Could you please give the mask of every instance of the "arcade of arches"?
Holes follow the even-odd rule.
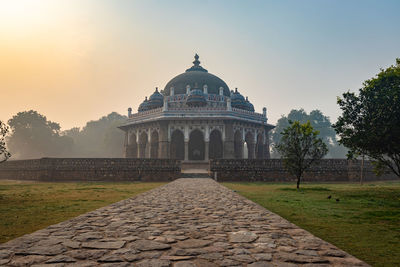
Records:
[[[175,125],[147,125],[147,127],[143,127],[131,129],[125,140],[126,152],[126,157],[135,158],[166,158],[177,159],[185,161],[208,161],[209,159],[232,158],[240,159],[244,158],[253,159],[262,159],[269,158],[269,149],[267,132],[264,128],[257,125],[227,125],[222,124],[214,126],[208,124],[200,125],[193,125],[187,123]]]

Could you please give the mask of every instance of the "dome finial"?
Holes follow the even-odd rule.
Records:
[[[155,92],[158,92],[158,88],[157,86]]]
[[[193,62],[193,66],[190,68],[186,70],[186,72],[191,71],[196,71],[209,72],[201,66],[200,65],[201,62],[199,61],[199,57],[197,53],[196,53],[194,57],[196,59]]]
[[[195,61],[193,61],[194,66],[199,66],[200,65],[200,61],[198,60],[199,58],[198,54],[196,53],[194,57],[195,59]]]

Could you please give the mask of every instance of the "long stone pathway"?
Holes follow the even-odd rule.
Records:
[[[275,214],[244,198],[210,179],[178,179],[168,184],[137,196],[88,213],[0,245],[0,266],[112,266],[165,267],[170,266],[179,267],[246,266],[250,267],[273,266],[369,266],[354,257],[292,224]]]

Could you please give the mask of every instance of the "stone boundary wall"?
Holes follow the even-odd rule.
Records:
[[[24,180],[47,181],[51,182],[60,181],[170,181],[180,177],[181,169],[181,164],[179,160],[161,159],[140,159],[118,158],[40,158],[42,159],[20,160],[12,160],[0,163],[0,179]]]
[[[250,160],[246,159],[219,159],[215,160],[210,160],[210,175],[220,181],[274,181],[278,182],[287,181],[296,181],[295,177],[291,175],[285,170],[281,159]],[[303,181],[318,182],[359,182],[361,171],[361,160],[331,159],[322,159],[303,175]],[[389,171],[379,177],[374,174],[372,164],[368,161],[364,161],[364,170],[363,181],[395,180],[399,178]]]

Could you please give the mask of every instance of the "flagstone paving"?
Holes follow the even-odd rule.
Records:
[[[88,213],[0,245],[0,266],[132,266],[145,267],[149,266],[160,267],[172,266],[176,267],[205,266],[246,266],[250,267],[275,266],[369,266],[345,252],[285,220],[279,216],[244,198],[210,179],[202,179],[180,179],[137,196]]]

